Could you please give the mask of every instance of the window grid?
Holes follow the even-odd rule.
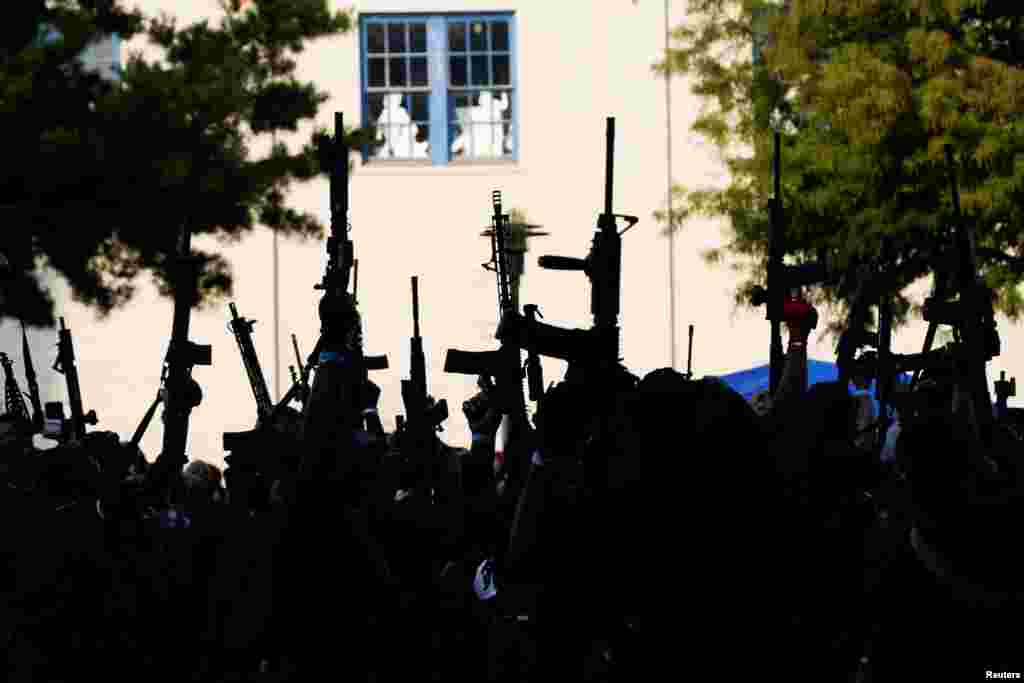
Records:
[[[511,78],[510,21],[472,18],[449,19],[447,23],[447,40],[449,72],[447,82],[450,118],[449,123],[449,138],[453,140],[460,131],[465,138],[462,147],[475,153],[465,153],[460,157],[449,149],[449,158],[481,158],[498,159],[510,157],[513,150],[506,150],[505,139],[511,135],[511,117],[506,120],[501,113],[496,115],[493,99],[498,92],[502,93],[503,112],[508,110],[512,94]],[[457,110],[465,111],[474,108],[486,108],[484,119],[479,114],[470,121],[458,121]],[[504,67],[504,78],[499,78],[496,67]],[[490,150],[492,154],[476,154],[476,150]],[[492,153],[500,146],[496,155]]]
[[[436,166],[455,160],[516,160],[518,145],[518,130],[515,73],[514,15],[502,13],[484,13],[475,15],[376,15],[365,17],[361,20],[364,122],[392,131],[403,131],[411,148],[406,159],[428,159],[414,152],[415,144],[429,142],[430,158]],[[417,94],[431,96],[427,108],[429,120],[403,113],[403,123],[391,124],[392,117],[399,106],[409,112],[424,109],[413,105],[412,97]],[[371,105],[371,97],[401,95],[401,104],[378,112]],[[425,59],[419,66],[426,73],[427,85],[410,85],[413,58]],[[379,67],[375,79],[368,79],[371,59],[382,60],[386,66],[384,84],[380,86]],[[392,79],[392,59],[402,59],[404,78]],[[453,83],[453,65],[460,69],[459,58],[465,70],[464,84]],[[452,151],[453,143],[461,134],[461,155]],[[381,145],[390,144],[393,135],[387,135]],[[452,43],[461,32],[462,42]],[[398,149],[394,149],[396,159],[402,158]],[[456,102],[463,105],[460,112],[456,111]],[[489,147],[476,144],[489,140]],[[500,146],[499,154],[488,153]],[[396,41],[400,50],[391,51]],[[472,120],[465,112],[474,111]],[[482,154],[472,152],[484,149]]]

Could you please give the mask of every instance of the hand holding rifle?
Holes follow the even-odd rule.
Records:
[[[810,331],[816,327],[818,320],[818,314],[815,308],[806,301],[800,293],[796,292],[785,298],[783,308],[783,319],[789,331],[790,344],[805,344]]]
[[[466,417],[473,435],[480,435],[493,441],[502,422],[502,413],[493,394],[493,387],[486,376],[482,376],[478,384],[482,390],[463,403],[463,412]]]

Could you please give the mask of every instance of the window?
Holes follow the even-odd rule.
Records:
[[[378,129],[375,142],[363,151],[365,161],[403,160],[438,165],[471,160],[515,160],[517,156],[517,107],[515,81],[514,24],[512,13],[487,13],[471,15],[366,15],[360,19],[363,124]]]

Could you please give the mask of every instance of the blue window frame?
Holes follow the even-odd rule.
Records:
[[[518,157],[518,114],[514,14],[498,12],[469,14],[381,14],[360,16],[362,124],[377,127],[376,142],[363,150],[364,161],[421,161],[425,164],[442,165],[463,161],[516,161]]]

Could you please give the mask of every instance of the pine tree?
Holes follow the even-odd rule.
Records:
[[[0,248],[11,262],[13,275],[0,282],[0,317],[21,317],[32,325],[53,325],[52,302],[34,274],[45,263],[68,280],[75,298],[105,315],[131,301],[139,274],[150,272],[163,296],[172,295],[171,267],[176,237],[185,221],[196,235],[211,235],[222,241],[239,241],[259,224],[298,238],[322,238],[324,228],[315,217],[287,206],[288,185],[322,174],[321,154],[330,138],[328,131],[316,130],[312,140],[295,153],[278,143],[266,158],[252,158],[249,148],[256,137],[275,131],[296,131],[300,121],[313,119],[328,96],[295,77],[296,58],[308,40],[346,33],[354,27],[351,12],[331,12],[327,0],[252,0],[247,3],[223,2],[219,25],[204,20],[179,29],[172,16],[149,18],[123,9],[118,0],[53,0],[40,18],[60,36],[50,43],[34,42],[0,56],[0,109],[5,113],[4,144],[6,162],[0,172],[0,202],[5,223]],[[124,40],[142,32],[163,56],[150,62],[138,53],[126,58],[117,80],[112,83],[82,69],[75,59],[87,45],[114,32]],[[212,303],[231,293],[231,269],[219,254],[196,252],[201,264],[194,305]],[[349,142],[356,146],[367,138],[366,131],[354,131]]]

